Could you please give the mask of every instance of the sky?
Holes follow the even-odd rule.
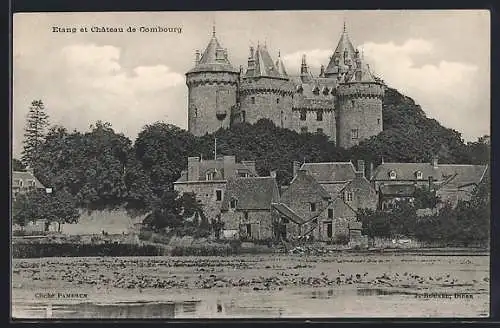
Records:
[[[69,130],[88,131],[91,124],[99,120],[111,123],[113,128],[134,140],[141,129],[147,124],[162,121],[187,129],[187,88],[184,75],[194,64],[196,50],[205,50],[215,24],[217,39],[228,51],[230,61],[235,67],[246,66],[250,46],[265,43],[275,61],[279,50],[289,75],[299,74],[301,56],[305,54],[312,73],[318,75],[321,63],[326,66],[338,42],[345,22],[352,43],[362,51],[373,72],[389,85],[415,100],[430,118],[434,118],[446,127],[458,130],[466,141],[473,141],[485,134],[490,134],[490,15],[486,10],[407,11],[378,11],[263,11],[241,12],[157,12],[103,13],[17,13],[13,19],[13,96],[13,155],[18,158],[21,151],[26,115],[33,99],[43,100],[52,125],[63,125]],[[92,27],[124,28],[124,32],[92,32]],[[140,27],[150,28],[155,27],[170,28],[170,32],[141,32]],[[127,27],[136,27],[136,32],[127,32]]]

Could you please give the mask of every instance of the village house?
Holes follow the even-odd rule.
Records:
[[[220,214],[228,179],[238,177],[254,177],[258,176],[255,167],[255,161],[246,161],[236,162],[235,156],[217,156],[216,159],[204,160],[197,157],[188,157],[187,170],[182,171],[180,178],[174,184],[174,189],[181,193],[194,193],[203,207],[204,212],[209,220],[216,218]]]
[[[32,169],[28,168],[27,167],[26,171],[13,171],[12,178],[11,193],[12,191],[12,200],[15,201],[16,197],[21,194],[25,194],[30,191],[36,189],[45,189],[45,187],[35,176]]]
[[[229,179],[226,188],[225,196],[222,202],[221,211],[221,218],[224,223],[223,233],[226,238],[238,238],[242,240],[265,240],[274,238],[273,221],[271,209],[271,205],[279,200],[279,190],[274,173],[269,177],[238,177]]]
[[[373,173],[372,182],[374,187],[380,196],[379,208],[384,209],[390,209],[398,201],[405,199],[411,201],[416,188],[426,187],[436,191],[436,195],[441,198],[442,203],[449,203],[454,207],[459,200],[469,200],[475,188],[484,178],[488,170],[488,165],[444,164],[438,164],[438,157],[434,157],[430,163],[383,163],[378,166]]]

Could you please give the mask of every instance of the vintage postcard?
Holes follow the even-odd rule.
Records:
[[[490,17],[488,11],[377,11],[274,11],[70,13],[16,13],[13,17],[13,74],[11,318],[15,319],[82,319],[261,318],[490,317]]]

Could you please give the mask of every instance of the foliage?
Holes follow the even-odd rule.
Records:
[[[435,190],[430,190],[429,187],[423,186],[424,187],[416,188],[414,195],[414,205],[416,209],[422,209],[429,208],[434,209],[440,202],[441,201],[439,195],[438,197]]]
[[[13,158],[12,161],[12,171],[19,171],[23,172],[26,171],[26,168],[24,164],[19,159]]]
[[[349,234],[340,234],[336,235],[334,240],[334,244],[341,245],[346,245],[348,244],[350,239],[348,235]]]
[[[31,106],[27,115],[26,124],[23,143],[22,160],[24,164],[33,167],[33,165],[38,159],[40,147],[44,140],[45,131],[49,124],[49,118],[42,100],[32,100]]]
[[[75,205],[74,199],[68,192],[61,190],[51,194],[45,193],[45,190],[33,190],[24,195],[19,195],[16,199],[13,205],[13,219],[14,223],[24,226],[29,222],[34,222],[38,220],[45,220],[45,229],[47,232],[49,225],[53,222],[57,222],[59,226],[58,228],[59,232],[62,223],[76,223],[79,217],[79,213]]]

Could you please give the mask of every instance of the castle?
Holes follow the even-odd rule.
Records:
[[[311,74],[304,54],[299,76],[288,75],[279,53],[277,61],[273,61],[266,45],[251,46],[246,71],[242,67],[235,69],[229,61],[227,49],[223,48],[216,37],[215,28],[212,36],[204,52],[196,51],[195,66],[186,73],[186,83],[188,87],[188,130],[193,134],[198,136],[213,132],[221,128],[228,128],[232,123],[247,122],[253,124],[262,119],[269,119],[277,126],[303,133],[321,133],[326,135],[340,147],[348,148],[357,144],[362,140],[378,134],[383,130],[382,103],[385,88],[374,77],[359,52],[351,43],[345,25],[337,46],[326,68],[322,64],[320,74],[316,77]]]

